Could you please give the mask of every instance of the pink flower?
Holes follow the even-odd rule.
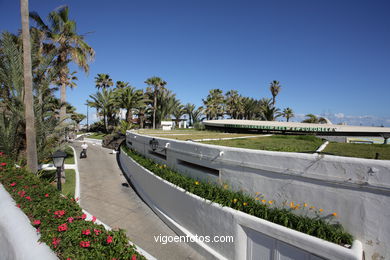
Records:
[[[69,223],[71,223],[75,220],[74,219],[73,217],[69,217],[68,220]]]
[[[58,226],[58,230],[59,232],[66,231],[68,228],[66,223],[62,224]]]
[[[33,223],[35,225],[40,225],[41,223],[41,221],[39,220],[34,220]]]
[[[113,237],[112,236],[108,236],[106,240],[107,243],[109,244],[113,242]]]
[[[24,197],[26,193],[23,189],[22,191],[20,191],[19,190],[18,195],[20,195],[20,197]]]
[[[49,194],[47,193],[43,196],[48,197],[49,197]]]
[[[30,201],[31,201],[31,197],[30,196],[26,196],[25,198]]]
[[[21,207],[20,204],[15,205],[19,208]]]
[[[90,241],[81,241],[80,244],[80,246],[86,248],[86,247],[90,247]]]
[[[91,233],[89,229],[85,230],[82,230],[82,234],[85,235],[90,235]]]
[[[94,228],[94,232],[97,236],[98,235],[101,233],[101,230],[95,229]]]
[[[58,246],[61,240],[58,238],[53,238],[52,243],[54,246],[55,249],[57,246],[57,244]]]
[[[136,260],[136,256],[137,255],[133,254],[131,260]]]
[[[4,162],[0,164],[2,166],[6,166],[7,164],[8,163],[4,163]]]
[[[95,222],[96,221],[96,217],[94,215],[92,218],[92,222]]]
[[[78,198],[77,196],[76,201],[79,201],[79,197]]]
[[[2,152],[0,152],[0,156],[4,155],[4,153]]]
[[[12,187],[14,187],[16,184],[16,182],[14,182],[9,185]]]
[[[86,219],[87,215],[86,214],[82,214],[81,218],[84,219]]]

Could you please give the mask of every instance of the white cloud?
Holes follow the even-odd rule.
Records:
[[[333,115],[337,118],[341,118],[339,119],[344,118],[345,115],[342,113],[337,113]]]

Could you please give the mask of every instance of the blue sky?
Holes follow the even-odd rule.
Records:
[[[281,108],[291,107],[297,115],[296,121],[301,120],[302,114],[313,113],[318,115],[327,114],[333,121],[367,125],[381,125],[390,126],[390,2],[386,0],[361,1],[357,0],[277,0],[273,1],[251,0],[137,0],[95,1],[30,0],[30,11],[37,11],[43,18],[56,7],[67,4],[70,8],[70,17],[76,20],[79,33],[89,33],[85,39],[96,51],[95,61],[91,64],[89,75],[79,72],[78,88],[68,91],[68,101],[78,108],[79,112],[86,113],[85,102],[90,94],[95,93],[94,78],[97,73],[108,73],[114,81],[121,80],[142,89],[146,78],[156,75],[166,80],[168,88],[174,91],[183,103],[190,102],[200,106],[211,88],[219,88],[225,91],[236,89],[240,94],[256,98],[271,97],[268,84],[273,80],[279,80],[282,86],[276,105]],[[15,33],[20,27],[19,1],[0,0],[0,31],[8,30]]]

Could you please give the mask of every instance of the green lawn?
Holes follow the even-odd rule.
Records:
[[[273,135],[273,136],[242,139],[223,140],[217,141],[207,141],[202,143],[204,143],[224,146],[253,149],[260,150],[278,151],[291,152],[310,153],[314,153],[323,142],[323,140],[314,136],[292,135]]]
[[[85,138],[89,138],[101,140],[106,136],[106,134],[98,133],[94,133],[94,134],[87,136],[85,136]]]
[[[390,145],[376,144],[365,144],[343,143],[329,143],[323,152],[323,154],[335,155],[342,156],[353,157],[373,159],[375,158],[376,153],[379,153],[379,159],[386,160],[390,160]]]
[[[152,136],[165,138],[179,140],[194,140],[214,138],[232,138],[236,137],[253,136],[257,134],[246,134],[232,133],[228,133],[213,131],[203,131],[192,129],[179,130],[177,129],[169,131],[157,130],[149,130],[144,129],[136,131],[140,134],[143,134]]]
[[[67,169],[65,170],[66,182],[62,184],[62,194],[63,194],[69,197],[74,197],[75,187],[75,170],[71,169]],[[56,187],[58,185],[54,182],[56,179],[56,170],[51,170],[47,171],[43,171],[41,177],[41,178],[46,180],[50,182],[52,185]]]
[[[67,152],[67,158],[66,156],[64,164],[75,164],[74,154],[73,153],[73,149],[70,147],[68,145],[65,149],[66,154]]]

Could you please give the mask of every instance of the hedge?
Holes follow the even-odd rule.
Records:
[[[76,199],[66,197],[59,193],[50,183],[39,178],[23,168],[14,168],[14,163],[7,159],[2,152],[0,155],[0,181],[15,201],[17,206],[26,214],[37,231],[40,235],[40,241],[45,242],[57,255],[61,259],[142,259],[146,258],[138,253],[135,246],[129,244],[124,230],[109,231],[105,230],[104,226],[95,223],[95,218],[90,221],[85,220],[86,216],[75,200]]]
[[[259,196],[255,196],[243,193],[242,191],[234,191],[229,189],[228,184],[220,185],[208,182],[204,182],[181,174],[170,168],[165,165],[158,164],[124,145],[122,147],[125,152],[138,163],[158,176],[176,185],[193,194],[221,205],[235,209],[260,218],[322,239],[341,245],[351,245],[353,240],[353,236],[345,231],[341,225],[337,223],[331,223],[331,220],[338,215],[334,212],[328,217],[321,216],[323,209],[314,209],[314,207],[309,207],[306,203],[298,204],[292,203],[285,203],[286,207],[278,208],[273,201],[266,201]],[[315,217],[310,217],[306,215],[298,215],[293,212],[302,208],[315,214]]]

